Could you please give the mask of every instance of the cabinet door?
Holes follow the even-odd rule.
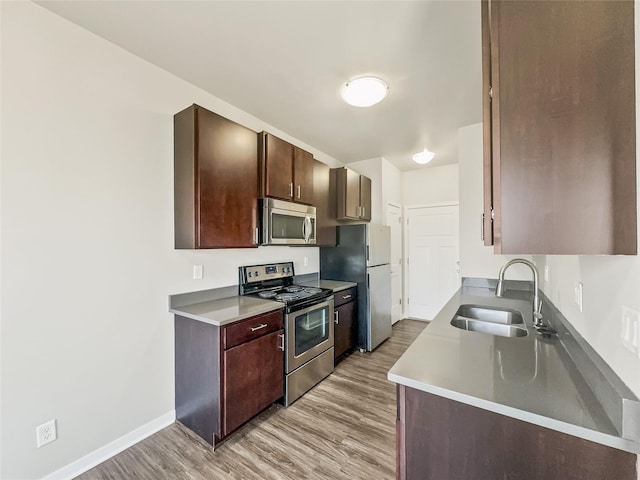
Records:
[[[331,188],[331,168],[318,160],[312,159],[313,167],[313,204],[316,208],[316,246],[335,246],[336,242],[335,198],[334,193]]]
[[[293,145],[270,134],[264,132],[263,141],[263,159],[264,191],[266,196],[278,198],[286,200],[292,200],[294,195],[293,172]]]
[[[337,219],[351,219],[356,220],[360,219],[360,175],[354,171],[344,167],[335,169],[334,168],[336,183],[337,215]]]
[[[194,104],[174,116],[174,192],[175,248],[222,248],[257,247],[255,234],[257,227],[258,175],[257,134],[251,130]]]
[[[284,331],[280,330],[224,351],[223,356],[223,434],[227,435],[268,406],[283,396],[284,358],[284,353],[282,349]]]
[[[368,177],[361,175],[360,178],[360,218],[367,221],[371,221],[371,181]]]
[[[585,2],[491,1],[490,6],[490,30],[492,105],[492,156],[491,177],[493,181],[494,237],[496,253],[565,254],[637,254],[635,126],[635,105],[634,2]]]
[[[294,146],[294,164],[293,168],[294,190],[294,201],[307,204],[313,204],[313,191],[314,185],[313,181],[314,167],[314,163],[313,154]]]
[[[356,312],[355,308],[356,302],[351,301],[335,308],[334,349],[334,356],[337,358],[355,346],[357,338],[357,329]]]

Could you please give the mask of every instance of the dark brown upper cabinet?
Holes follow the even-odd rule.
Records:
[[[335,177],[337,209],[337,220],[358,220],[371,221],[371,180],[367,177],[345,167],[333,169]]]
[[[196,105],[192,105],[174,116],[174,194],[175,248],[180,249],[258,247],[258,225],[257,210],[259,187],[258,162],[258,133]]]
[[[313,201],[313,155],[285,141],[266,132],[262,132],[260,136],[261,142],[260,148],[261,156],[262,190],[263,196],[277,198],[311,205]]]
[[[482,0],[484,147],[485,191],[484,224],[485,244],[493,244],[496,253],[525,254],[637,254],[635,97],[634,1],[508,1]]]
[[[335,211],[336,207],[335,192],[331,187],[330,177],[331,171],[330,167],[320,161],[313,159],[313,194],[314,192],[313,204],[316,208],[316,242],[315,246],[336,246],[336,226]]]

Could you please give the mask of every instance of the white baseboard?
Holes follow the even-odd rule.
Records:
[[[42,480],[69,480],[87,471],[130,447],[175,422],[175,409],[141,426],[119,438],[90,453],[79,459],[43,477]]]

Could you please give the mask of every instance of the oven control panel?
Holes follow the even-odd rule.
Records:
[[[294,273],[293,262],[286,262],[282,263],[240,267],[240,281],[241,285],[289,277],[293,277]]]

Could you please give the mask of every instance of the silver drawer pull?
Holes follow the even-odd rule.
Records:
[[[346,295],[341,298],[345,299],[348,299],[352,297],[352,295],[348,294],[350,295]]]
[[[261,329],[265,328],[269,325],[267,324],[262,324],[256,327],[252,327],[251,330],[253,332],[254,332]]]
[[[336,309],[336,311],[334,311],[334,322],[335,324],[339,324],[339,313]]]

